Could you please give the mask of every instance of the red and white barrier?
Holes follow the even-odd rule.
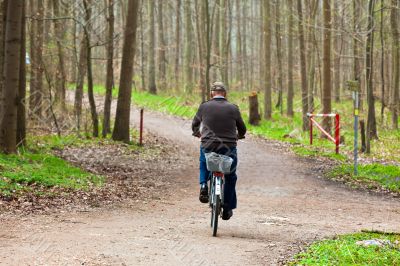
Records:
[[[328,139],[335,143],[336,147],[336,154],[340,153],[339,152],[340,138],[340,118],[339,114],[315,114],[307,113],[307,117],[309,117],[310,121],[310,145],[314,144],[313,143],[313,125],[315,125],[323,134],[327,136]],[[324,130],[322,126],[313,118],[316,117],[335,117],[335,135],[334,137]]]

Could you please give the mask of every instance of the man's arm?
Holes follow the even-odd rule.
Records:
[[[202,109],[202,105],[200,105],[196,114],[194,118],[193,117],[192,126],[192,135],[198,137],[202,136],[201,135],[200,131],[200,127],[202,120],[202,113],[201,115]]]
[[[239,108],[237,108],[237,112],[236,125],[238,132],[238,138],[244,138],[245,135],[247,130],[244,122],[241,115]]]

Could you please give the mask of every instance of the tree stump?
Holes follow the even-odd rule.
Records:
[[[258,98],[257,92],[252,92],[249,96],[249,123],[252,125],[259,125],[261,118],[259,111]]]

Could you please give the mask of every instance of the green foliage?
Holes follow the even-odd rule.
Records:
[[[287,142],[294,144],[301,144],[301,147],[296,147],[294,150],[297,154],[307,156],[322,155],[335,159],[344,160],[344,156],[334,154],[335,146],[330,140],[318,138],[320,134],[316,129],[314,135],[314,146],[309,146],[309,132],[302,132],[302,120],[300,95],[295,95],[294,104],[294,117],[287,117],[284,113],[283,115],[276,109],[273,110],[272,119],[267,121],[263,119],[258,127],[247,124],[249,131],[254,134],[269,139]],[[193,117],[200,103],[198,95],[174,93],[174,97],[164,91],[157,95],[153,95],[146,92],[134,91],[132,94],[134,104],[138,106],[182,117],[189,118]],[[381,159],[398,161],[400,157],[400,130],[390,130],[390,114],[387,110],[383,119],[377,114],[379,140],[373,140],[371,146],[371,156]],[[351,155],[353,147],[353,107],[351,98],[343,99],[340,103],[332,102],[332,110],[339,113],[341,117],[341,134],[344,138],[345,142],[340,148],[341,154],[345,153]],[[228,96],[230,101],[238,105],[242,112],[244,120],[248,122],[248,92],[230,91]],[[97,94],[104,95],[105,91],[103,86],[96,85],[94,89]],[[315,98],[315,109],[317,113],[320,109],[321,104],[318,98]],[[262,115],[262,105],[263,93],[259,93],[260,110]],[[116,88],[113,92],[113,97],[117,96]],[[277,96],[273,95],[274,100]]]
[[[18,155],[10,155],[0,154],[0,195],[12,195],[33,190],[38,194],[43,189],[55,187],[78,190],[83,189],[87,189],[91,186],[101,186],[105,181],[104,177],[92,174],[71,165],[67,162],[53,155],[51,150],[61,150],[69,146],[82,147],[89,145],[98,144],[102,145],[113,141],[106,139],[86,138],[82,138],[75,135],[68,135],[60,137],[54,135],[32,136],[28,137],[28,149],[20,150]],[[130,145],[136,150],[140,147],[136,145]]]
[[[371,188],[375,188],[381,186],[391,191],[396,192],[400,192],[400,167],[392,165],[372,164],[363,165],[359,165],[358,170],[358,175],[354,175],[353,170],[353,165],[348,164],[344,164],[335,168],[327,175],[333,178],[340,176],[340,177],[344,176],[354,180],[360,181],[366,184]]]
[[[100,185],[104,181],[102,177],[91,174],[70,165],[65,161],[50,154],[44,153],[33,153],[25,151],[18,155],[10,155],[0,154],[0,194],[5,195],[9,195],[26,190],[30,190],[31,186],[50,187],[57,187],[77,189],[87,189],[91,184]]]
[[[155,95],[145,92],[133,92],[133,100],[135,104],[141,107],[145,107],[154,110],[160,111],[165,113],[187,118],[191,118],[194,116],[198,106],[193,102],[182,97],[175,96],[171,96]]]
[[[367,232],[365,233],[358,233],[339,236],[334,239],[320,241],[313,244],[304,252],[295,256],[294,261],[290,262],[289,265],[372,265],[376,266],[381,265],[400,265],[400,235],[396,234],[371,233]],[[394,245],[386,245],[381,247],[375,246],[368,246],[368,247],[357,245],[356,242],[363,240],[370,240],[375,239],[389,240]]]
[[[346,156],[342,154],[337,154],[331,150],[334,148],[326,149],[321,149],[321,147],[316,148],[305,146],[301,145],[303,146],[296,146],[291,149],[297,154],[297,155],[305,157],[316,157],[320,156],[340,161],[344,162],[345,160],[346,162]],[[325,144],[320,144],[323,145]]]

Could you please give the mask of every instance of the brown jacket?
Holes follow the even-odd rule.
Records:
[[[197,136],[200,135],[200,126],[201,128],[201,138],[202,146],[206,148],[209,147],[214,147],[222,144],[230,146],[236,146],[238,138],[243,138],[246,133],[246,127],[239,110],[238,106],[229,102],[224,98],[214,98],[201,104],[192,123],[192,127],[193,135]]]

